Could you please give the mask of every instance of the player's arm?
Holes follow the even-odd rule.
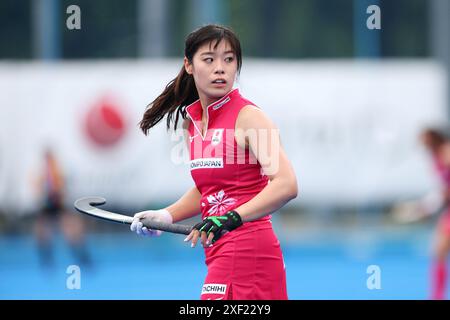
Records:
[[[200,213],[200,194],[197,188],[193,187],[186,192],[181,198],[171,205],[165,208],[158,210],[148,210],[140,212],[134,215],[133,222],[130,227],[131,231],[135,232],[140,235],[157,236],[161,235],[161,231],[154,230],[150,230],[146,227],[145,227],[141,221],[143,219],[148,219],[171,224],[194,216]]]
[[[391,210],[391,214],[394,220],[399,223],[414,223],[440,213],[445,207],[445,204],[442,191],[438,189],[439,190],[433,190],[429,192],[424,196],[416,200],[402,201],[398,203],[394,204]]]
[[[235,209],[241,217],[243,222],[255,220],[267,215],[277,210],[293,199],[297,197],[298,192],[298,188],[296,176],[292,166],[281,144],[278,127],[265,115],[261,109],[253,106],[246,106],[240,112],[236,124],[236,139],[239,145],[248,147],[260,164],[265,175],[267,175],[270,181],[262,191],[249,201]]]
[[[197,188],[194,186],[187,191],[181,198],[174,203],[160,210],[149,210],[140,212],[134,215],[134,220],[130,227],[130,229],[140,235],[147,235],[151,236],[156,235],[160,235],[162,231],[151,230],[147,229],[140,220],[145,218],[167,223],[174,223],[194,216],[200,213],[200,203],[201,195]],[[187,131],[189,119],[185,119],[182,126],[188,150],[189,150],[189,139]]]
[[[185,219],[195,216],[201,212],[200,206],[200,202],[201,194],[195,186],[190,189],[178,200],[174,203],[164,209],[168,211],[171,215],[173,219],[173,222],[178,222]]]
[[[392,215],[395,221],[402,223],[411,223],[419,221],[441,213],[442,211],[446,209],[450,201],[450,190],[445,184],[442,188],[430,191],[419,199],[407,201],[403,201],[394,205],[392,209]],[[443,165],[450,169],[450,143],[444,143],[440,156],[442,159]]]

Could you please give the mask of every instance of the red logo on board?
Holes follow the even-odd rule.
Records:
[[[85,131],[92,142],[98,146],[103,147],[109,147],[113,146],[119,142],[126,132],[127,127],[123,111],[122,110],[117,103],[110,98],[102,98],[99,102],[93,105],[87,112],[85,120]]]

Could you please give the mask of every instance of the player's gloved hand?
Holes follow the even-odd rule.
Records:
[[[173,221],[172,215],[165,209],[158,210],[152,210],[144,211],[134,214],[133,221],[130,227],[131,231],[135,232],[139,235],[148,236],[160,236],[163,231],[149,229],[142,224],[141,219],[150,219],[156,221],[167,223],[172,223]]]
[[[185,240],[186,241],[192,240],[192,246],[193,248],[196,244],[200,235],[203,246],[208,246],[218,240],[224,233],[224,231],[227,232],[231,231],[237,228],[243,224],[242,220],[240,216],[237,212],[232,210],[221,216],[214,216],[206,217],[203,221],[199,223],[194,226],[192,231],[189,235]]]

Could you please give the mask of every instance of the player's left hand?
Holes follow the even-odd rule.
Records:
[[[237,212],[232,210],[221,216],[214,216],[206,217],[203,221],[199,223],[194,226],[192,232],[186,237],[185,241],[189,241],[192,240],[191,247],[195,247],[195,246],[200,236],[201,242],[204,247],[208,247],[210,246],[221,237],[224,233],[229,232],[237,228],[243,224],[242,220],[240,216]]]

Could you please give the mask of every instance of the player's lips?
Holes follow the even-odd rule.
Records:
[[[221,78],[218,78],[213,81],[212,82],[213,85],[218,86],[224,86],[228,83],[227,82],[225,79]]]

